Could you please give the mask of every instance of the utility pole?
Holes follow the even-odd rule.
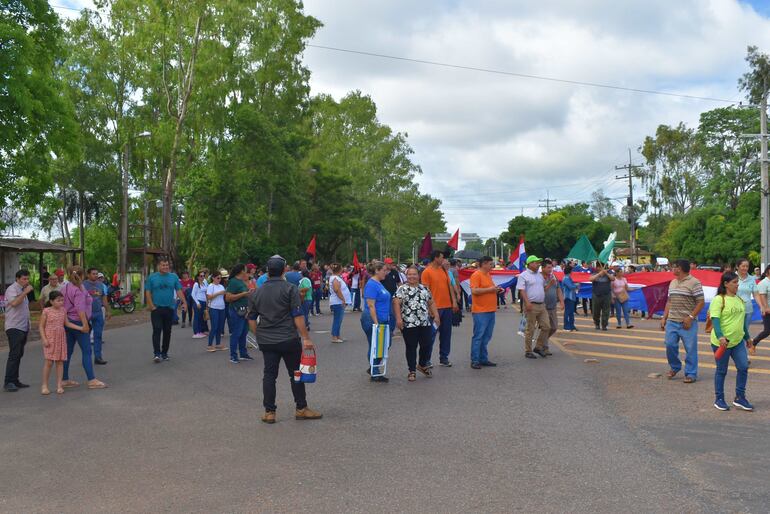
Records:
[[[769,203],[770,187],[770,180],[768,176],[768,144],[767,121],[767,99],[768,95],[767,86],[767,82],[765,79],[764,86],[764,91],[761,100],[760,112],[761,128],[761,160],[760,164],[761,172],[761,250],[762,270],[770,261],[770,233],[768,225],[770,221],[770,207]]]
[[[124,143],[123,154],[123,164],[121,168],[122,189],[120,227],[119,262],[119,276],[120,286],[124,292],[128,292],[129,288],[127,273],[128,247],[128,208],[129,204],[128,191],[129,180],[128,175],[128,169],[131,157],[130,154],[130,140]]]
[[[633,196],[633,186],[634,170],[643,167],[638,165],[634,165],[633,166],[630,147],[629,150],[629,161],[628,165],[620,166],[615,166],[615,170],[623,170],[628,171],[626,175],[614,177],[617,180],[628,180],[629,194],[627,198],[628,216],[630,228],[630,233],[629,237],[631,250],[631,259],[632,263],[637,263],[636,219]]]
[[[544,206],[546,209],[546,213],[549,214],[551,209],[551,205],[552,203],[555,208],[556,206],[556,199],[551,199],[549,193],[548,189],[547,192],[546,199],[541,199],[537,201],[540,202],[539,207],[543,208]],[[544,203],[545,205],[541,204]]]

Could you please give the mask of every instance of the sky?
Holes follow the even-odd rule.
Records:
[[[736,81],[746,70],[744,59],[748,44],[770,53],[770,0],[623,0],[598,0],[533,2],[529,0],[390,0],[305,0],[305,10],[324,24],[310,44],[477,68],[728,100],[723,102],[638,93],[428,65],[309,47],[304,54],[313,93],[328,93],[338,99],[354,89],[370,95],[377,105],[379,120],[407,135],[422,173],[416,178],[422,191],[440,199],[449,231],[474,232],[489,238],[506,229],[509,220],[519,214],[535,216],[544,211],[540,201],[550,197],[559,205],[589,200],[593,191],[601,188],[606,195],[624,203],[628,190],[626,181],[616,180],[616,165],[628,164],[630,148],[635,165],[642,163],[637,148],[661,124],[685,123],[696,127],[700,112],[743,100]],[[90,0],[52,0],[52,4],[72,7],[91,6]],[[635,185],[635,196],[645,196],[640,184]],[[57,9],[61,15],[72,15],[72,11]]]

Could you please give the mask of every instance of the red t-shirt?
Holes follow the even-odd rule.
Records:
[[[312,288],[315,289],[320,289],[322,284],[322,275],[320,271],[313,271],[310,273],[310,277],[312,284]]]

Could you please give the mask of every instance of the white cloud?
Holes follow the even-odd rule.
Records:
[[[423,190],[442,199],[449,227],[492,236],[502,230],[514,214],[540,212],[535,206],[548,190],[563,203],[587,199],[598,186],[616,197],[625,194],[624,183],[614,180],[614,165],[627,162],[627,148],[634,150],[660,123],[696,122],[701,112],[724,104],[593,88],[409,63],[309,48],[306,53],[314,93],[328,92],[338,96],[357,88],[372,96],[378,106],[380,119],[399,131],[407,132],[425,174],[418,179]],[[612,2],[608,0],[539,2],[521,1],[384,2],[353,0],[336,1],[306,0],[306,10],[326,24],[312,43],[363,51],[521,73],[738,100],[737,79],[745,70],[744,58],[747,44],[770,50],[770,21],[735,0],[643,1]],[[583,186],[564,186],[583,181]]]

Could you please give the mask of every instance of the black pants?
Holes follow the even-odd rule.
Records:
[[[19,373],[20,361],[24,354],[24,348],[27,340],[28,332],[17,329],[7,329],[6,333],[9,345],[9,350],[5,376],[4,384],[16,383],[19,382]]]
[[[605,328],[607,327],[610,313],[611,295],[597,295],[593,296],[592,301],[593,318],[595,326]]]
[[[417,357],[417,349],[419,345],[419,365],[424,367],[430,359],[431,353],[431,348],[432,330],[430,326],[423,327],[403,328],[402,333],[405,344],[405,353],[409,371],[413,372],[416,371]]]
[[[756,345],[761,341],[770,335],[770,314],[764,314],[763,317],[763,331],[759,334],[753,339],[753,344]]]
[[[153,330],[152,337],[153,349],[155,355],[165,355],[169,352],[172,324],[174,309],[167,307],[156,307],[151,313],[151,321]],[[163,337],[161,349],[161,332]]]
[[[290,379],[292,391],[297,409],[304,409],[307,405],[305,387],[304,383],[294,381],[294,372],[299,369],[303,349],[299,338],[276,344],[259,344],[259,349],[263,352],[264,362],[263,387],[263,404],[266,411],[271,412],[276,412],[276,382],[279,372],[280,362],[283,358]]]

